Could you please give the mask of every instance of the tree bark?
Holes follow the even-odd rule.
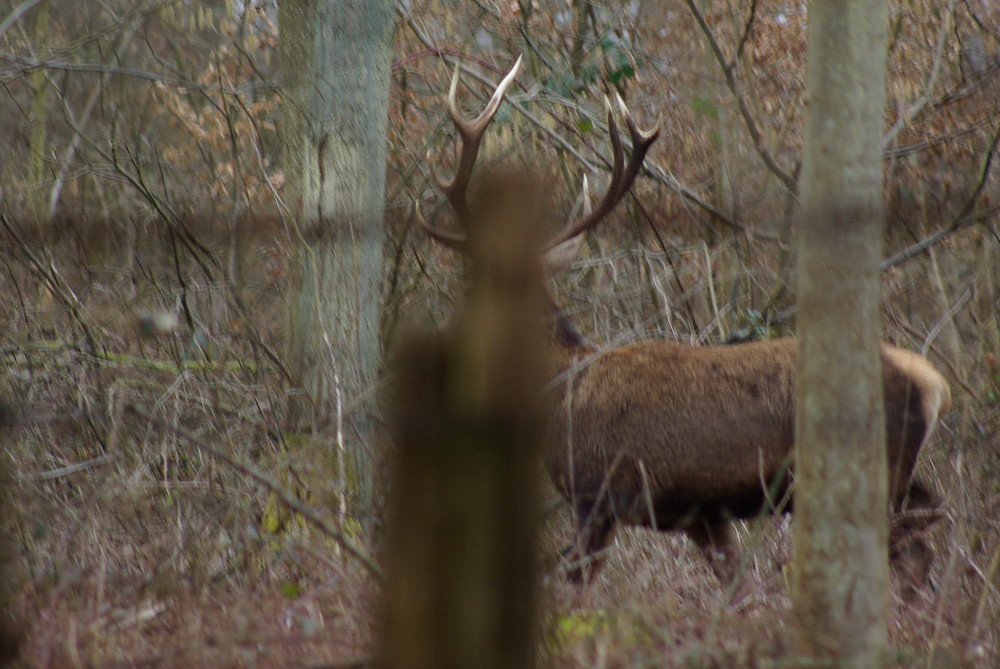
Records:
[[[793,524],[793,604],[801,626],[801,650],[812,659],[832,660],[835,666],[876,667],[884,664],[887,650],[888,536],[887,473],[879,343],[880,334],[878,265],[882,247],[881,142],[887,39],[887,3],[883,0],[816,0],[810,8],[807,64],[806,116],[798,244],[799,283],[795,509]]]
[[[386,154],[386,129],[394,8],[391,0],[342,0],[336,3],[283,0],[279,12],[284,99],[283,132],[285,147],[285,201],[295,225],[295,289],[290,307],[288,347],[290,365],[299,387],[289,406],[289,424],[299,429],[328,427],[336,421],[338,401],[358,409],[346,417],[353,429],[349,454],[360,504],[367,507],[371,489],[371,461],[368,445],[371,401],[365,400],[373,387],[380,347],[379,333],[382,225]]]
[[[471,288],[454,325],[444,332],[408,338],[394,359],[396,364],[391,423],[397,452],[383,555],[387,572],[379,664],[383,669],[433,669],[444,667],[479,669],[528,668],[534,665],[536,621],[536,537],[539,520],[537,467],[546,412],[541,393],[547,374],[542,327],[545,301],[539,252],[541,223],[548,218],[543,182],[533,175],[507,173],[490,177],[482,191],[489,194],[468,220]]]

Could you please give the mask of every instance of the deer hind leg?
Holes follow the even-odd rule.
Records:
[[[934,558],[934,550],[923,535],[928,528],[944,516],[943,504],[939,497],[919,481],[915,480],[911,483],[908,495],[898,504],[890,533],[890,560],[896,573],[903,579],[904,594],[908,596],[930,583],[930,571]]]
[[[574,544],[563,553],[570,565],[566,575],[570,581],[576,583],[591,582],[603,564],[604,558],[603,552],[610,542],[614,532],[615,522],[609,512],[598,508],[577,508],[577,533]]]
[[[735,534],[732,525],[729,521],[705,521],[697,520],[692,524],[684,529],[685,534],[696,544],[706,558],[713,571],[721,582],[727,586],[731,584],[737,575],[738,553]]]

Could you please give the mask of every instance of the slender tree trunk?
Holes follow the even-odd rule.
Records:
[[[812,660],[832,660],[833,666],[876,667],[884,665],[887,647],[886,607],[889,582],[888,563],[887,474],[879,344],[880,335],[878,266],[882,248],[881,142],[888,19],[886,0],[814,0],[809,19],[805,136],[798,251],[799,282],[798,361],[793,603],[801,626],[801,648]]]
[[[361,507],[367,506],[371,488],[369,442],[371,394],[378,359],[382,229],[386,151],[386,127],[394,9],[392,0],[341,0],[337,2],[281,1],[279,13],[284,94],[285,200],[295,224],[296,290],[290,310],[289,347],[290,366],[300,387],[290,406],[289,420],[295,428],[326,428],[336,424],[338,400],[357,410],[347,414],[347,442]]]

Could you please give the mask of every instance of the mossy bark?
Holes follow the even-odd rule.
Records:
[[[880,283],[878,264],[881,258],[883,221],[881,144],[887,36],[887,3],[883,0],[818,0],[811,5],[809,22],[805,136],[798,238],[798,324],[795,511],[793,523],[793,603],[801,625],[800,648],[811,660],[847,667],[876,667],[884,665],[887,648],[888,555],[887,474],[880,357]]]
[[[288,338],[290,368],[298,389],[290,404],[289,423],[294,429],[328,429],[335,424],[345,428],[345,442],[358,483],[357,495],[362,509],[369,505],[372,483],[370,449],[371,397],[380,351],[379,335],[382,227],[387,144],[386,133],[394,6],[389,0],[345,0],[333,3],[286,0],[279,7],[284,104],[281,124],[284,143],[285,201],[293,226],[295,296],[291,298]],[[337,406],[354,407],[341,426]]]

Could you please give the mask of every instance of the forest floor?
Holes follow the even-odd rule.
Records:
[[[121,410],[128,403],[159,406],[159,414],[252,466],[266,469],[324,514],[330,507],[311,482],[313,458],[275,441],[260,420],[236,405],[262,404],[262,387],[233,381],[240,373],[219,367],[168,371],[170,360],[126,356],[124,351],[104,358],[37,343],[6,354],[8,380],[30,399],[4,436],[10,480],[5,501],[9,611],[21,638],[20,667],[359,667],[371,665],[376,650],[379,579],[329,537],[282,509],[268,490],[164,429]],[[777,667],[788,663],[794,620],[788,597],[789,520],[767,518],[738,526],[745,550],[742,595],[735,604],[687,539],[643,530],[621,530],[603,571],[591,585],[569,585],[553,558],[569,539],[569,511],[560,507],[548,517],[541,542],[542,590],[538,643],[541,667]],[[1000,593],[998,589],[1000,494],[990,467],[1000,450],[996,426],[984,426],[977,443],[961,442],[959,425],[966,410],[960,401],[926,451],[919,469],[946,497],[950,516],[930,533],[937,552],[932,586],[904,599],[895,581],[889,615],[894,667],[996,667],[1000,662]],[[356,532],[361,549],[377,556],[377,545]]]
[[[0,573],[0,658],[21,667],[367,667],[377,652],[380,579],[371,568],[281,502],[276,488],[313,511],[377,563],[382,533],[380,503],[363,521],[340,514],[342,492],[352,490],[351,472],[340,470],[336,436],[291,434],[284,428],[290,386],[281,363],[292,279],[291,225],[279,215],[241,220],[243,212],[289,211],[281,193],[276,24],[268,27],[263,3],[22,2],[4,24],[5,74],[0,175]],[[444,102],[455,66],[467,68],[459,95],[464,112],[477,114],[504,70],[523,52],[530,61],[483,152],[544,175],[568,215],[584,174],[603,183],[610,148],[600,109],[602,95],[622,92],[643,128],[664,118],[663,133],[646,158],[647,170],[553,291],[579,331],[602,347],[649,337],[699,343],[790,335],[794,305],[790,243],[801,154],[807,3],[775,0],[747,3],[536,2],[401,2],[390,98],[383,329],[387,343],[410,321],[438,326],[451,316],[463,288],[459,259],[425,240],[411,214],[419,204],[430,217],[444,209],[431,173],[450,174],[453,137]],[[928,357],[951,383],[955,404],[918,461],[918,471],[944,498],[949,515],[929,532],[936,553],[930,586],[905,597],[895,581],[888,612],[893,669],[996,668],[1000,666],[1000,242],[996,229],[1000,92],[1000,7],[995,0],[894,2],[886,126],[886,259],[883,283],[884,338]],[[743,581],[736,604],[686,538],[630,529],[619,532],[599,578],[583,588],[568,584],[556,557],[570,539],[570,516],[564,505],[548,514],[540,543],[539,665],[545,667],[778,668],[793,662],[789,520],[766,518],[737,526],[744,549]],[[52,4],[53,31],[17,25],[16,16]],[[58,203],[46,225],[34,226],[28,199]],[[233,26],[233,7],[260,6],[259,21]],[[706,8],[720,61],[691,12]],[[20,643],[11,657],[2,632]],[[722,72],[740,79],[729,91]]]

